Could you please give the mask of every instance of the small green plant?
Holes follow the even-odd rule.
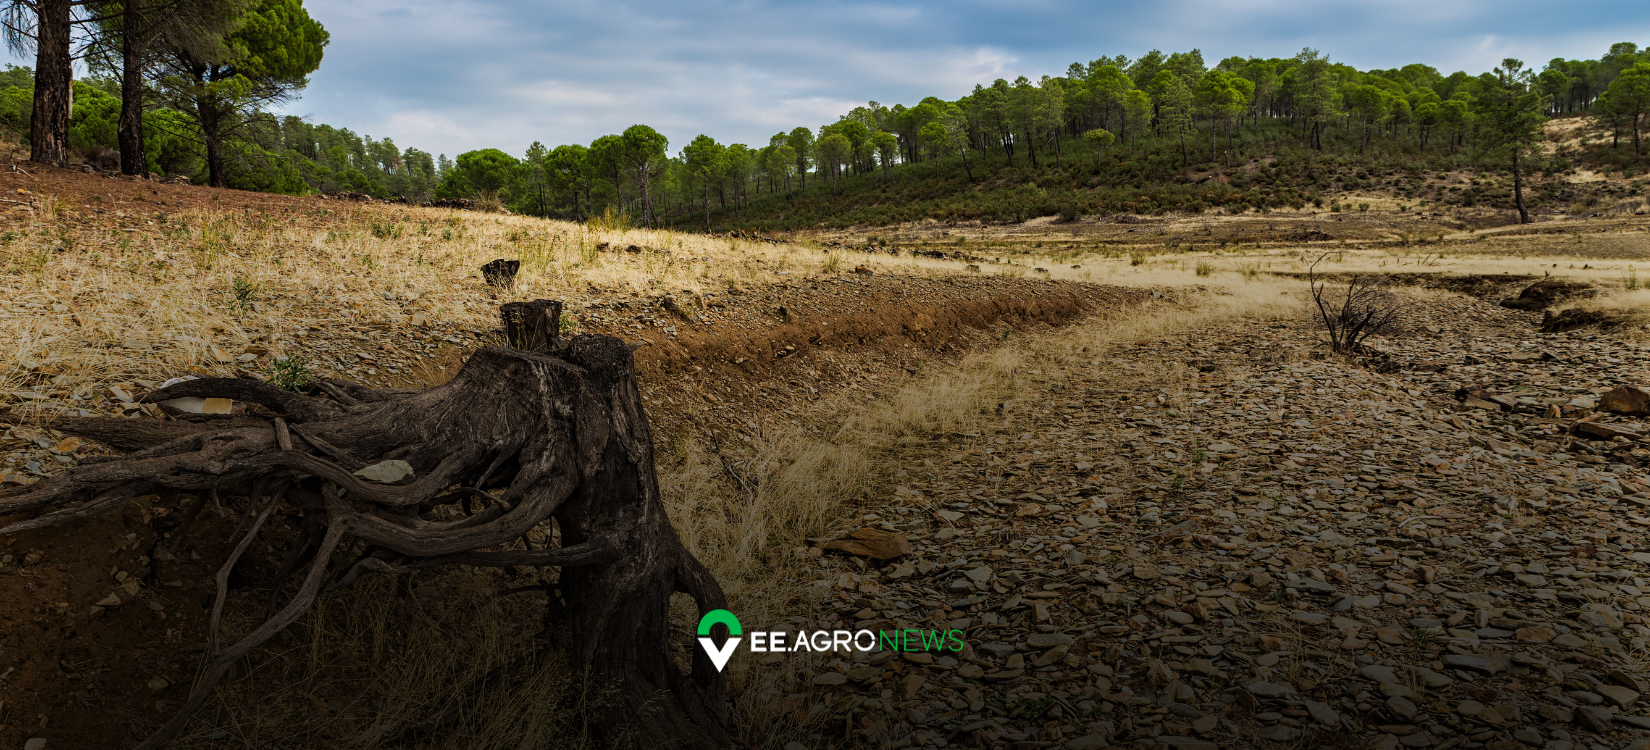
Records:
[[[1368,212],[1370,205],[1368,202],[1362,202],[1358,204],[1358,210],[1361,212]]]
[[[1641,284],[1636,275],[1636,269],[1630,267],[1623,278],[1624,288],[1630,291],[1641,288]]]
[[[563,315],[559,320],[558,324],[559,332],[565,333],[578,325],[577,321],[573,316],[567,315]]]
[[[838,272],[840,268],[842,259],[840,255],[833,253],[828,255],[823,267],[823,272],[833,274]]]
[[[264,370],[269,383],[281,389],[292,391],[300,391],[311,382],[312,372],[307,359],[297,356],[275,358]]]
[[[1341,212],[1342,208],[1341,204],[1337,202],[1332,202],[1329,208],[1332,213],[1337,213]]]
[[[1409,629],[1408,636],[1409,646],[1416,651],[1420,651],[1430,644],[1434,643],[1437,633],[1430,628],[1420,627],[1413,627]]]
[[[1260,265],[1257,261],[1256,263],[1246,263],[1238,265],[1238,271],[1246,281],[1252,281],[1257,278],[1260,271]]]
[[[1039,717],[1054,705],[1053,698],[1046,697],[1033,699],[1023,699],[1018,702],[1011,714],[1018,713],[1019,718],[1026,720],[1033,720]]]
[[[453,241],[457,236],[451,228],[444,228],[441,234],[441,240],[446,241]]]
[[[1130,254],[1130,266],[1139,266],[1144,265],[1147,261],[1147,256],[1143,253],[1135,252]]]
[[[243,276],[237,275],[232,282],[231,295],[231,307],[237,313],[249,310],[256,300],[256,296],[261,290],[260,284]]]
[[[382,239],[398,239],[402,236],[403,228],[401,224],[392,222],[386,222],[382,223],[374,221],[370,223],[370,231],[373,236]]]
[[[1198,261],[1195,268],[1195,272],[1198,277],[1210,277],[1215,270],[1213,265],[1205,261]]]

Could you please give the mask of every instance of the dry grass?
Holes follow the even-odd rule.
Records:
[[[158,380],[193,369],[227,375],[234,365],[226,360],[255,342],[266,342],[278,356],[292,349],[291,337],[307,326],[329,333],[364,324],[394,327],[421,311],[433,321],[463,329],[492,329],[498,301],[482,297],[478,266],[498,257],[521,258],[524,267],[508,297],[577,299],[594,294],[617,295],[714,290],[769,283],[846,264],[817,249],[670,232],[595,226],[501,215],[403,207],[361,206],[288,215],[212,212],[128,217],[143,228],[138,233],[80,223],[92,206],[68,206],[51,196],[34,196],[32,208],[8,212],[17,222],[0,234],[0,389],[17,390],[17,373],[43,367],[61,372],[46,391],[55,406],[73,408],[95,387],[134,378]],[[100,208],[133,213],[154,209],[113,195]],[[930,273],[938,270],[910,267],[903,272]]]

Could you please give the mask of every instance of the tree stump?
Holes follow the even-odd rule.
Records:
[[[520,261],[500,258],[481,266],[481,270],[485,283],[491,286],[508,289],[513,287],[520,267]]]
[[[550,607],[563,615],[564,645],[596,700],[594,732],[605,742],[624,747],[724,748],[735,744],[727,729],[726,677],[696,648],[690,674],[683,674],[669,655],[671,594],[692,595],[701,614],[726,607],[724,594],[709,572],[683,547],[664,510],[656,479],[650,426],[641,404],[630,347],[615,337],[559,337],[559,301],[506,304],[501,312],[512,348],[484,346],[447,383],[425,390],[377,390],[339,381],[323,381],[305,395],[242,379],[200,378],[147,394],[146,403],[186,396],[234,398],[262,405],[280,417],[191,424],[105,418],[62,418],[52,427],[136,450],[125,457],[84,465],[26,487],[0,491],[0,515],[33,514],[0,529],[5,534],[115,512],[136,495],[168,491],[246,495],[260,514],[220,569],[212,619],[210,665],[179,713],[138,748],[157,748],[174,736],[236,662],[307,612],[322,592],[351,584],[362,573],[404,574],[446,565],[560,566],[559,597]],[[308,565],[296,594],[281,605],[284,579],[275,581],[270,618],[236,643],[218,647],[217,634],[230,573],[280,501],[296,506],[309,533],[281,571],[285,577]],[[553,517],[561,532],[561,545],[552,549],[497,550]],[[409,463],[414,475],[397,484],[377,484],[354,473],[364,467],[391,460]],[[486,508],[457,522],[432,517],[438,506],[483,499]],[[346,552],[363,544],[369,553],[351,559]]]

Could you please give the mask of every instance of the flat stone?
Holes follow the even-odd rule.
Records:
[[[1293,694],[1296,690],[1286,685],[1278,685],[1263,681],[1256,681],[1245,685],[1245,689],[1253,695],[1268,698],[1279,698],[1285,695]]]
[[[1535,588],[1544,588],[1547,584],[1546,579],[1542,576],[1528,573],[1520,574],[1514,576],[1514,580],[1523,585]]]
[[[1516,629],[1514,636],[1518,641],[1540,644],[1551,642],[1557,634],[1553,629],[1545,626],[1528,626]]]
[[[414,470],[407,462],[399,460],[387,460],[368,466],[356,471],[353,475],[372,482],[392,485],[414,475]]]
[[[1420,682],[1427,687],[1432,688],[1444,687],[1453,683],[1454,679],[1438,672],[1429,669],[1418,667],[1412,667],[1411,671]]]
[[[1448,654],[1441,659],[1445,665],[1452,668],[1476,671],[1490,676],[1502,671],[1504,666],[1488,658],[1470,655]]]
[[[1293,742],[1304,736],[1301,730],[1282,725],[1273,725],[1261,729],[1257,735],[1262,739],[1280,742]]]
[[[1383,694],[1389,697],[1396,697],[1409,698],[1413,697],[1413,692],[1408,686],[1392,683],[1382,683],[1377,687]]]
[[[1072,636],[1058,633],[1035,633],[1027,637],[1027,646],[1038,649],[1045,649],[1060,646],[1068,646],[1074,643]]]
[[[1463,700],[1458,705],[1455,710],[1460,715],[1471,717],[1477,717],[1484,711],[1486,707],[1478,701],[1470,700]]]
[[[1433,739],[1427,732],[1418,732],[1399,738],[1399,744],[1405,747],[1419,748],[1428,747],[1433,744]]]
[[[1485,639],[1496,639],[1513,637],[1515,633],[1514,631],[1498,628],[1479,628],[1473,632],[1477,637]]]
[[[1162,573],[1156,566],[1143,563],[1136,563],[1133,567],[1132,571],[1135,578],[1143,580],[1154,580],[1161,577]]]
[[[1110,747],[1110,736],[1092,733],[1068,741],[1062,746],[1067,750],[1103,750]]]
[[[1545,744],[1545,740],[1539,732],[1533,729],[1527,728],[1513,730],[1512,735],[1513,739],[1519,743],[1533,747],[1541,747]]]
[[[1285,588],[1291,588],[1306,594],[1327,598],[1335,595],[1335,589],[1327,583],[1309,578],[1303,578],[1287,583]]]
[[[1303,611],[1296,611],[1290,617],[1295,621],[1310,625],[1320,625],[1328,621],[1328,616],[1323,614]]]
[[[1362,676],[1378,683],[1400,683],[1400,681],[1392,671],[1387,667],[1379,665],[1368,665],[1360,668],[1357,672]]]
[[[1595,691],[1619,707],[1625,709],[1639,699],[1640,694],[1628,688],[1617,685],[1600,685]]]
[[[881,666],[863,666],[851,670],[846,674],[850,680],[857,682],[865,682],[880,677],[882,672]]]
[[[1340,714],[1327,704],[1305,699],[1304,705],[1310,716],[1318,722],[1327,726],[1338,726],[1340,722]]]
[[[848,538],[836,540],[827,543],[821,548],[827,551],[836,551],[856,556],[882,560],[893,559],[911,553],[912,547],[905,534],[870,528],[862,528],[853,532]]]
[[[1395,715],[1407,720],[1412,719],[1418,714],[1418,710],[1414,703],[1405,697],[1397,696],[1392,696],[1387,699],[1386,704],[1387,708]]]
[[[1644,416],[1650,413],[1650,392],[1634,386],[1620,386],[1602,395],[1598,405],[1599,410],[1635,416]]]
[[[1194,707],[1188,704],[1176,702],[1169,705],[1169,712],[1178,717],[1192,719],[1200,718],[1203,714]]]
[[[1608,677],[1611,681],[1640,693],[1645,692],[1645,683],[1637,676],[1620,669],[1610,671]]]
[[[984,582],[991,578],[993,573],[990,567],[982,565],[973,569],[966,571],[965,575],[970,579],[977,582]]]
[[[816,675],[812,680],[812,684],[826,686],[844,685],[848,680],[848,676],[842,673],[833,671],[828,671]]]
[[[1563,633],[1552,638],[1550,642],[1552,645],[1575,649],[1580,649],[1584,648],[1588,645],[1586,640],[1571,633]]]

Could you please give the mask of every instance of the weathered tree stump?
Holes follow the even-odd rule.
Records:
[[[513,287],[520,268],[520,261],[500,258],[481,266],[481,270],[485,283],[491,286],[508,289]]]
[[[322,382],[306,396],[255,381],[217,378],[196,379],[144,395],[148,403],[183,396],[229,397],[262,405],[280,417],[187,424],[104,418],[61,418],[52,426],[136,451],[118,459],[85,465],[26,487],[0,491],[0,515],[33,514],[0,529],[7,534],[114,512],[135,496],[166,491],[246,495],[259,516],[218,572],[209,667],[178,714],[138,748],[158,748],[176,734],[236,661],[301,617],[324,591],[347,585],[364,573],[401,574],[453,564],[488,566],[559,566],[559,596],[550,609],[563,614],[564,646],[597,700],[595,733],[621,747],[728,748],[726,678],[695,648],[690,674],[683,674],[669,656],[669,601],[675,591],[692,595],[701,614],[727,606],[719,584],[679,541],[659,497],[649,424],[640,400],[630,348],[615,337],[559,338],[559,302],[506,304],[502,317],[513,348],[485,347],[477,351],[450,382],[425,390],[377,390],[338,381]],[[216,642],[229,574],[280,501],[300,508],[306,534],[276,580],[268,620],[240,640],[222,647]],[[560,527],[560,546],[551,549],[497,550],[550,518]],[[370,483],[353,472],[388,459],[411,464],[414,475],[397,485]],[[438,505],[483,500],[486,508],[456,523],[430,519]],[[308,564],[298,592],[282,605],[283,580]]]

